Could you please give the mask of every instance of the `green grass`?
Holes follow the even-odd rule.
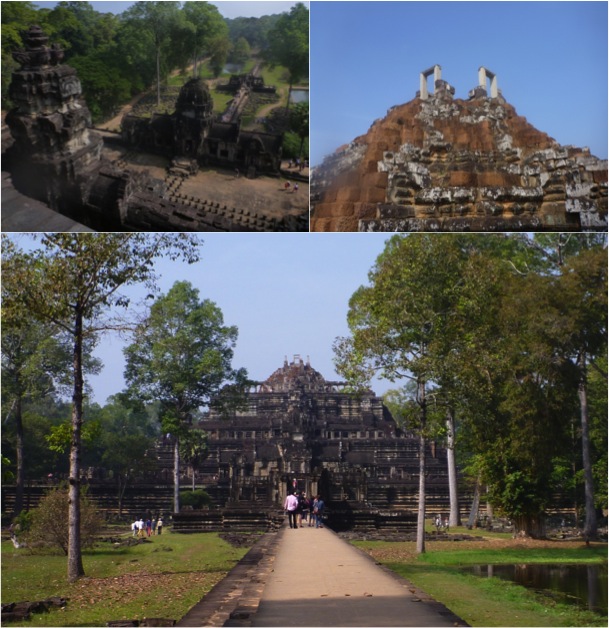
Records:
[[[485,549],[479,541],[467,542],[428,542],[426,554],[416,555],[414,542],[392,543],[377,541],[354,542],[355,545],[368,552],[378,561],[407,579],[446,606],[472,626],[605,626],[608,619],[588,610],[581,610],[574,606],[562,604],[516,584],[496,578],[485,578],[463,573],[459,568],[464,565],[481,564],[570,563],[607,564],[607,544],[568,546],[558,543],[553,547],[531,544],[524,547],[516,545],[509,547],[504,534],[483,532],[485,537],[500,541],[501,547],[493,548],[492,543]]]
[[[214,586],[248,550],[244,548],[234,548],[213,533],[185,535],[166,533],[146,543],[131,547],[116,547],[111,544],[100,544],[82,554],[86,577],[68,585],[66,577],[67,561],[65,556],[36,554],[14,549],[10,542],[2,542],[2,603],[39,600],[51,596],[69,597],[67,608],[33,616],[29,622],[12,624],[27,626],[104,626],[108,620],[139,619],[146,617],[164,617],[178,620]]]

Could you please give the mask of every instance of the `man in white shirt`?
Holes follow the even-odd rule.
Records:
[[[287,496],[284,503],[284,508],[288,514],[288,519],[290,527],[291,528],[297,529],[297,516],[298,500],[296,492]]]

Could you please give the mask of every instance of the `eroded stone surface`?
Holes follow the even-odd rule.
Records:
[[[391,108],[384,119],[375,121],[367,133],[327,158],[312,175],[312,231],[463,231],[542,230],[605,230],[607,226],[607,161],[591,156],[588,149],[560,145],[552,138],[530,125],[500,94],[489,98],[482,86],[472,90],[470,100],[452,99],[453,89],[443,81],[436,81],[434,94]]]

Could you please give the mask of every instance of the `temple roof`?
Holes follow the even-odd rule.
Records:
[[[321,374],[310,366],[309,360],[305,363],[299,355],[295,355],[293,361],[289,364],[286,356],[283,366],[275,371],[260,387],[260,392],[287,392],[292,390],[315,391],[324,391],[327,387],[327,382]]]

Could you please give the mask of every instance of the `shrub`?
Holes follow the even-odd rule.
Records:
[[[31,512],[31,527],[25,536],[29,547],[35,546],[61,549],[66,556],[68,552],[68,540],[69,536],[68,515],[68,490],[66,486],[61,486],[49,491],[42,499],[38,507]],[[101,518],[98,512],[83,490],[81,494],[81,524],[80,528],[81,536],[81,547],[87,547],[93,545],[99,530]]]
[[[194,491],[180,491],[180,502],[181,506],[190,506],[194,509],[199,509],[210,504],[211,502],[211,498],[207,492],[203,489],[199,489]]]

